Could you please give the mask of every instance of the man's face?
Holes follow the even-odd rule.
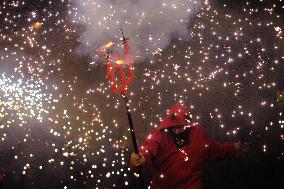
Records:
[[[183,132],[186,128],[184,125],[180,125],[173,127],[172,130],[175,134],[178,134]]]

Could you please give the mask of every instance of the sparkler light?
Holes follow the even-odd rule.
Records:
[[[42,24],[39,22],[35,22],[32,26],[34,29],[38,30],[42,28]]]

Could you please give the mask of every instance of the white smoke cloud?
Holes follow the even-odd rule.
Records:
[[[131,49],[133,54],[141,56],[142,58],[156,51],[156,50],[165,48],[170,42],[173,36],[189,39],[188,25],[192,17],[196,15],[202,6],[202,0],[72,0],[72,8],[70,11],[71,18],[73,21],[83,25],[84,29],[79,38],[81,45],[79,49],[80,52],[94,55],[95,53],[94,49],[109,41],[117,41],[121,36],[120,28],[123,28],[125,34],[130,40]]]

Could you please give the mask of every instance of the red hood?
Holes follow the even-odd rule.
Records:
[[[190,124],[191,123],[189,117],[190,119],[190,113],[187,108],[188,107],[183,106],[183,105],[178,103],[171,107],[169,112],[167,116],[165,118],[160,125],[159,129],[164,129],[177,126],[178,125],[183,125],[185,126]]]

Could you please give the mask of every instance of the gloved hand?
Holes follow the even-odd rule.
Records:
[[[236,153],[237,151],[236,156],[236,157],[240,157],[240,156],[245,154],[249,152],[250,148],[250,143],[244,142],[238,141],[240,142],[235,143]]]
[[[139,166],[144,164],[145,163],[145,159],[143,155],[139,154],[139,155],[135,153],[132,153],[131,156],[131,161],[134,166]]]

